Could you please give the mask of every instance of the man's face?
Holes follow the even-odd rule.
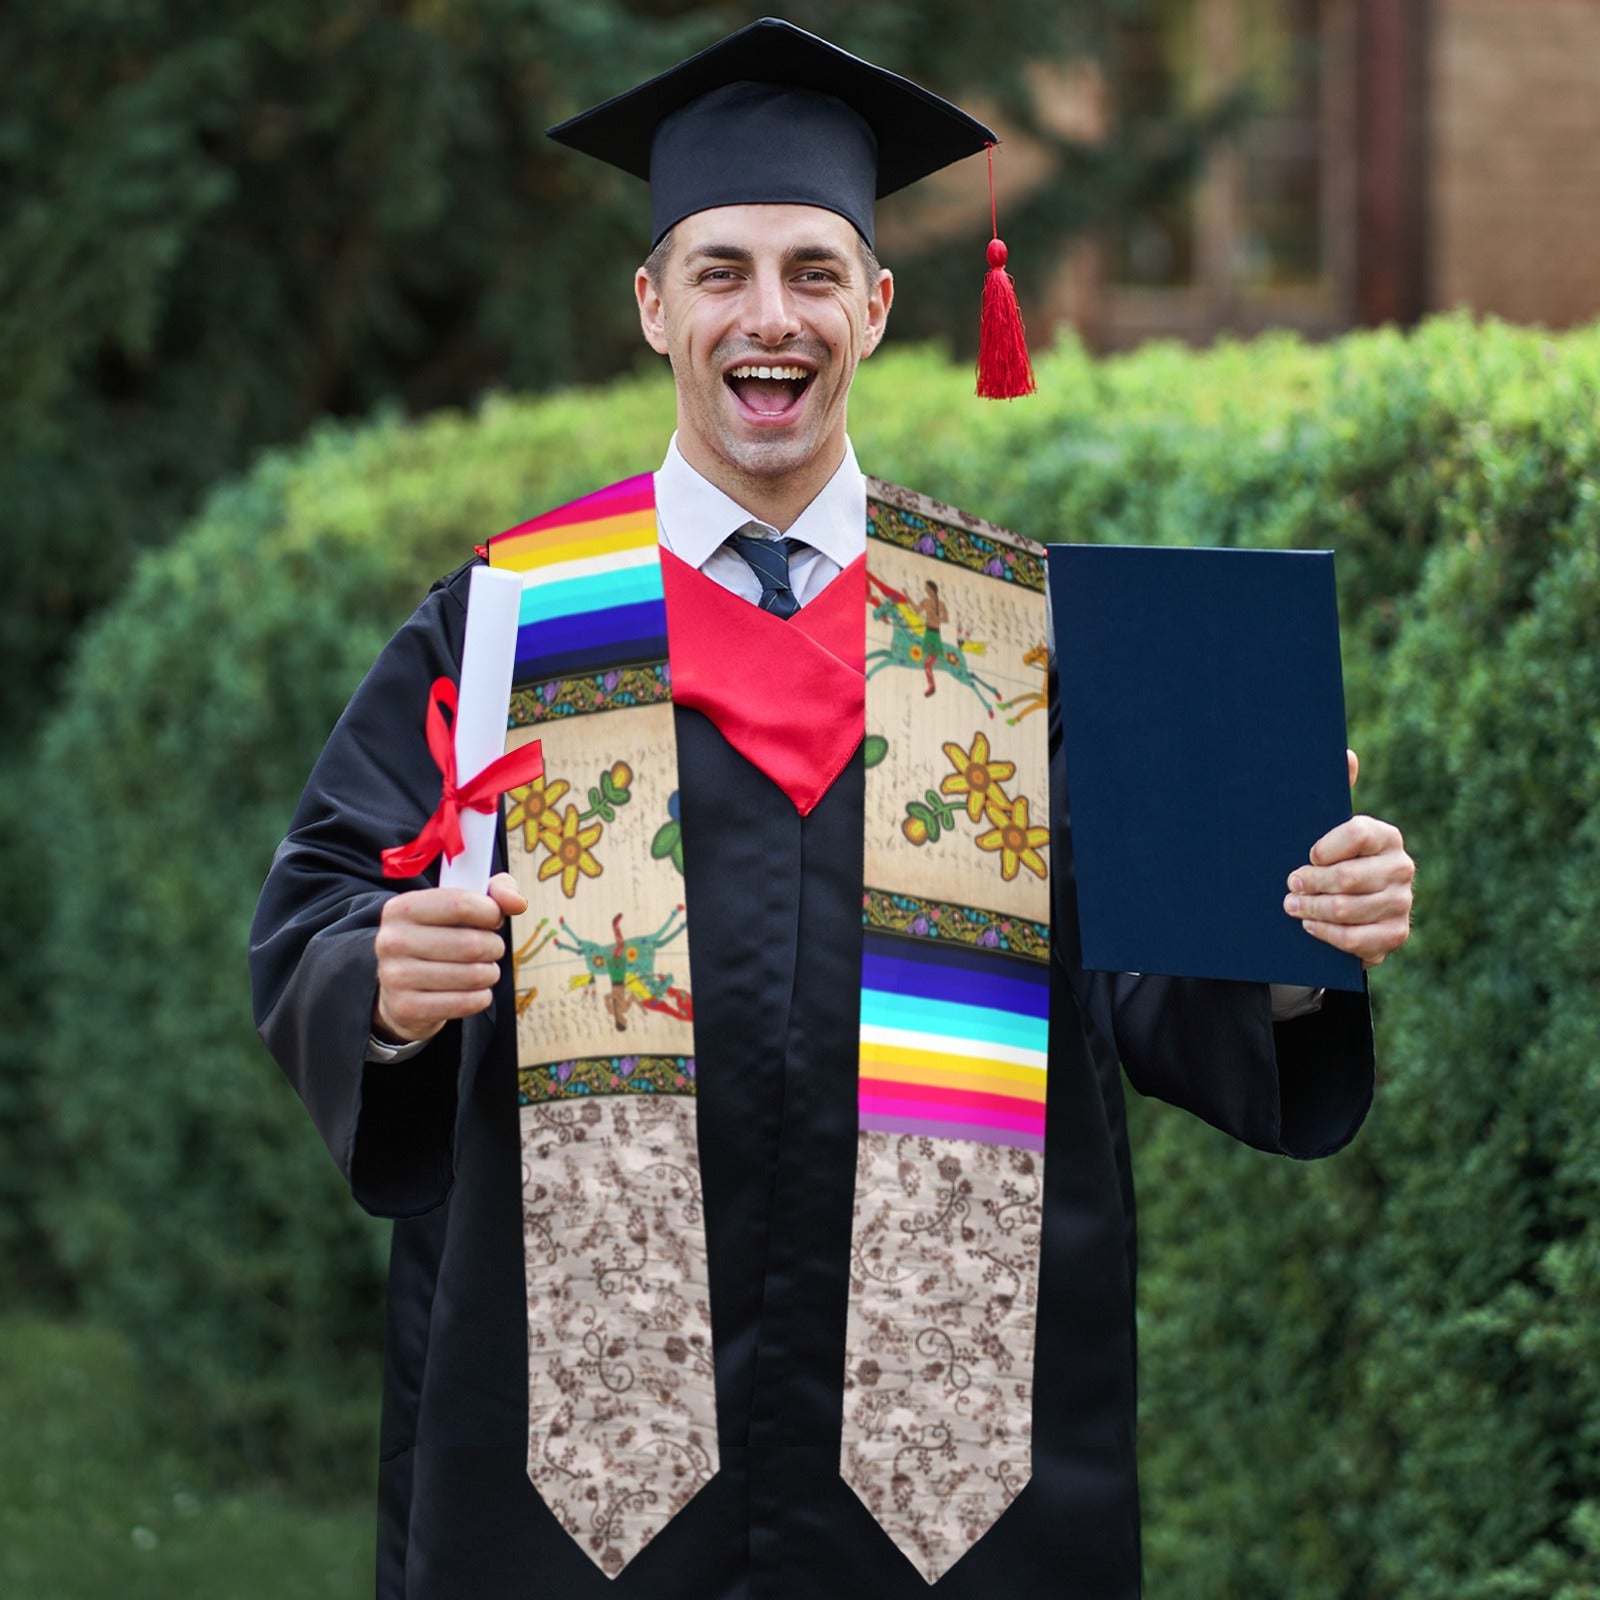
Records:
[[[635,283],[646,341],[672,362],[677,393],[679,447],[690,464],[712,479],[773,479],[831,473],[843,456],[848,393],[857,363],[879,344],[892,297],[892,277],[884,271],[870,278],[854,228],[833,212],[802,205],[739,205],[699,212],[679,222],[658,288],[641,268]]]

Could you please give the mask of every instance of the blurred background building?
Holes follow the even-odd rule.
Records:
[[[1559,328],[1600,315],[1600,4],[1593,0],[1151,0],[1122,25],[1103,72],[1064,79],[1057,94],[1060,121],[1090,135],[1118,122],[1182,116],[1242,87],[1246,99],[1237,133],[1212,145],[1193,184],[1073,245],[1034,314],[1038,322],[1075,324],[1093,346],[1114,350],[1160,334],[1197,340],[1285,325],[1317,337],[1456,307]]]

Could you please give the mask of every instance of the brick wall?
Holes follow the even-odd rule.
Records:
[[[1462,305],[1509,318],[1561,326],[1600,317],[1600,0],[1433,0],[1430,68],[1429,243],[1430,302],[1438,308]]]

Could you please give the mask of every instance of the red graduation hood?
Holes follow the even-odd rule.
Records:
[[[810,813],[853,755],[865,732],[865,555],[858,558],[788,621],[765,612],[663,549],[660,556],[668,623],[673,702],[704,712],[734,748],[785,790],[802,816]]]

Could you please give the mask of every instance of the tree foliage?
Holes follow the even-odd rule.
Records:
[[[643,78],[760,14],[751,4],[640,0],[269,0],[241,7],[203,7],[186,0],[24,0],[0,12],[0,368],[0,495],[8,506],[11,571],[0,637],[0,709],[11,736],[31,725],[41,704],[39,668],[53,668],[80,620],[116,589],[136,552],[169,536],[207,485],[243,467],[261,447],[297,438],[321,415],[362,415],[396,400],[412,413],[467,403],[490,386],[533,390],[611,375],[637,362],[640,341],[626,285],[647,244],[643,185],[546,142],[544,127]],[[1029,66],[1100,47],[1105,27],[1131,0],[1085,0],[1044,9],[1016,0],[979,8],[942,0],[915,7],[795,0],[790,18],[940,86],[992,102],[1056,153],[1058,171],[1016,223],[1043,243],[1167,175],[1193,142],[1179,129],[1149,156],[1127,143],[1095,151],[1054,134],[1035,114]],[[954,291],[973,306],[983,264],[981,243],[966,250]],[[976,173],[972,230],[988,215]]]

